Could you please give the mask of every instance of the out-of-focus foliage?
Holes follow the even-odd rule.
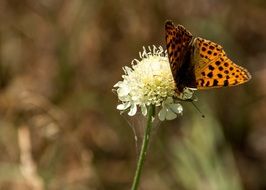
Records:
[[[182,131],[183,136],[181,141],[174,139],[172,143],[173,145],[172,149],[174,154],[173,161],[177,175],[177,180],[184,189],[194,190],[198,189],[223,190],[232,189],[237,190],[241,190],[242,186],[240,181],[238,172],[235,165],[232,153],[229,147],[224,141],[225,140],[220,129],[219,124],[210,117],[208,120],[203,121],[198,118],[192,118],[192,120],[184,124]],[[207,116],[211,116],[210,112]]]
[[[125,119],[116,111],[117,97],[111,90],[113,85],[121,78],[122,66],[129,65],[132,59],[137,58],[143,46],[154,45],[164,45],[164,23],[168,18],[183,25],[195,35],[214,41],[222,45],[230,58],[250,71],[253,77],[249,83],[238,87],[196,92],[199,98],[198,107],[207,115],[203,120],[190,103],[184,103],[184,116],[170,122],[164,122],[156,128],[145,165],[144,172],[141,182],[142,190],[190,189],[184,183],[185,177],[190,178],[191,187],[197,186],[194,176],[201,176],[201,163],[195,154],[204,151],[205,146],[195,146],[202,141],[196,140],[197,132],[200,138],[213,139],[208,146],[213,146],[210,157],[205,153],[209,175],[204,176],[207,183],[215,183],[217,172],[221,172],[223,183],[216,183],[218,190],[223,188],[218,185],[233,184],[247,190],[266,189],[266,183],[266,51],[266,2],[262,0],[230,1],[198,0],[175,1],[171,0],[162,1],[154,0],[141,1],[89,0],[77,0],[73,1],[61,0],[0,0],[0,173],[0,189],[20,190],[43,189],[56,190],[61,189],[72,190],[94,189],[101,190],[106,189],[110,190],[129,189],[133,177],[136,161],[136,151],[133,133]],[[186,166],[180,161],[180,157],[189,159]],[[206,113],[206,109],[210,109],[211,114]],[[225,172],[232,172],[227,177]],[[230,152],[224,155],[223,151]]]

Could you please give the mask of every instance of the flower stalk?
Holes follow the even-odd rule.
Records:
[[[140,182],[140,179],[144,163],[147,153],[147,151],[149,143],[152,126],[152,121],[155,114],[155,107],[154,105],[150,105],[148,108],[147,117],[147,123],[143,139],[141,148],[140,153],[138,160],[137,167],[135,173],[134,179],[132,185],[131,190],[137,190]]]

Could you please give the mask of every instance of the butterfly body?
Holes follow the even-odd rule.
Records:
[[[222,87],[227,86],[232,86],[236,85],[241,84],[250,80],[251,76],[247,70],[242,67],[235,64],[229,59],[221,46],[213,42],[198,37],[194,38],[190,32],[186,30],[183,26],[179,25],[176,28],[171,21],[167,21],[165,25],[166,37],[166,45],[171,69],[176,85],[177,93],[182,93],[185,87],[201,89],[206,89]]]

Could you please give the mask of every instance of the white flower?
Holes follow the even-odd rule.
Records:
[[[174,104],[173,102],[173,98],[170,97],[168,98],[163,102],[162,103],[162,109],[159,111],[158,116],[161,121],[166,120],[164,119],[170,120],[174,119],[178,116],[175,114],[182,114],[183,110],[183,107],[178,103],[179,104]]]
[[[166,53],[161,46],[157,47],[153,46],[153,48],[148,47],[148,52],[143,46],[143,51],[140,55],[140,60],[134,59],[131,64],[132,68],[125,66],[123,69],[125,74],[122,76],[123,80],[118,82],[114,86],[118,95],[118,99],[122,102],[117,107],[117,109],[123,111],[129,109],[128,115],[132,116],[136,114],[137,110],[137,107],[140,107],[143,115],[146,116],[147,112],[147,106],[154,105],[161,108],[158,115],[160,120],[171,120],[177,117],[177,114],[182,114],[183,109],[180,103],[173,101],[177,98],[185,100],[187,99],[191,99],[193,95],[193,89],[185,88],[183,93],[181,93],[178,97],[175,91],[176,87],[171,71],[169,61]]]

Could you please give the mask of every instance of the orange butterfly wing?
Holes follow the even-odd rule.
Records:
[[[183,26],[179,25],[176,28],[174,25],[171,21],[167,21],[165,25],[166,37],[166,46],[170,64],[171,69],[177,88],[179,92],[182,92],[184,87],[190,86],[192,87],[196,87],[195,78],[193,74],[193,69],[190,65],[188,61],[185,60],[189,58],[190,58],[189,48],[192,41],[192,34],[186,30]]]
[[[195,38],[192,45],[193,47],[192,59],[191,60],[195,67],[196,84],[198,89],[205,89],[221,87],[226,86],[232,86],[241,84],[246,82],[252,78],[248,71],[244,68],[234,63],[229,59],[221,46],[211,41],[200,38]]]

